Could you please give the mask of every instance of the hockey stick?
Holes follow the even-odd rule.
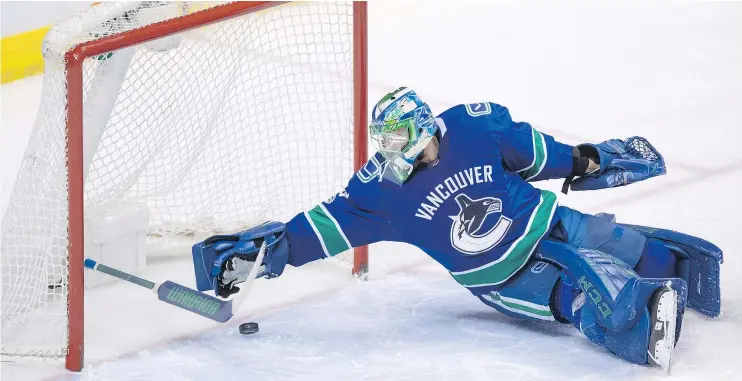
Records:
[[[161,283],[156,283],[96,262],[89,258],[85,259],[84,266],[89,269],[97,271],[151,290],[156,294],[159,300],[189,311],[221,323],[228,321],[238,310],[248,295],[262,263],[266,248],[264,242],[259,251],[256,260],[238,294],[232,300],[224,300],[200,292],[168,280]]]

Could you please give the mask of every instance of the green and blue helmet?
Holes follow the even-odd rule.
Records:
[[[415,161],[433,138],[438,128],[433,115],[428,105],[420,99],[413,90],[405,87],[400,87],[382,98],[375,106],[372,112],[372,120],[369,127],[371,138],[378,150],[388,161],[387,170],[392,170],[394,176],[390,178],[399,184],[404,182],[413,170]]]

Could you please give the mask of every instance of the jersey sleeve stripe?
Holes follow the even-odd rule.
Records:
[[[537,164],[536,163],[537,158],[535,152],[537,152],[535,134],[538,132],[533,128],[531,128],[532,136],[532,149],[534,153],[534,157],[533,160],[529,166],[516,171],[522,178],[526,177],[525,173],[526,173]]]
[[[528,177],[524,180],[528,181],[534,178],[540,174],[545,166],[547,162],[548,158],[548,151],[546,148],[546,143],[543,134],[534,129],[534,138],[536,142],[535,146],[537,147],[536,156],[536,160],[537,166],[534,166],[531,170]]]
[[[328,218],[333,222],[334,226],[335,227],[342,238],[346,246],[346,250],[347,250],[352,247],[352,246],[348,239],[339,223],[332,215],[326,207],[322,204],[319,205],[325,213]]]
[[[532,179],[539,175],[545,166],[548,158],[548,154],[544,137],[540,132],[533,128],[532,129],[532,133],[534,156],[534,161],[529,167],[519,171],[519,175],[525,180],[527,181]]]
[[[337,222],[331,215],[324,206],[320,204],[311,210],[304,213],[309,223],[316,235],[324,251],[325,255],[329,257],[334,256],[347,250],[351,247],[347,238]]]
[[[316,236],[321,246],[326,257],[330,257],[327,248],[317,227],[314,223],[312,218],[309,213],[309,212],[304,211],[306,212],[303,213],[305,217]]]
[[[542,190],[539,204],[532,213],[524,233],[513,242],[510,247],[501,257],[494,261],[473,269],[457,272],[450,272],[456,281],[465,287],[480,287],[500,284],[506,281],[526,264],[538,243],[547,232],[557,206],[557,198],[554,193]]]

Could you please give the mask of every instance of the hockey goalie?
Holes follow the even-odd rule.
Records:
[[[259,247],[266,245],[259,276],[269,278],[280,276],[287,265],[297,266],[336,255],[353,247],[381,241],[407,242],[419,248],[448,270],[453,279],[487,305],[509,316],[571,324],[592,342],[633,363],[659,366],[669,372],[674,347],[679,337],[686,307],[713,318],[720,313],[719,271],[723,253],[716,246],[700,238],[668,230],[616,223],[612,215],[589,215],[557,204],[556,194],[532,186],[535,181],[565,178],[564,191],[596,190],[627,185],[666,173],[663,157],[645,138],[611,139],[599,144],[566,145],[524,123],[513,121],[507,108],[494,103],[461,104],[436,116],[413,90],[402,87],[384,96],[373,108],[370,134],[379,151],[350,181],[344,191],[285,222],[269,222],[239,233],[211,237],[193,247],[196,280],[200,291],[212,289],[223,298],[235,293],[255,264]]]

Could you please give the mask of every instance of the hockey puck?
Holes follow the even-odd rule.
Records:
[[[258,323],[254,322],[247,322],[249,323],[244,323],[240,324],[239,328],[239,332],[244,335],[257,333],[259,331],[259,327]]]

